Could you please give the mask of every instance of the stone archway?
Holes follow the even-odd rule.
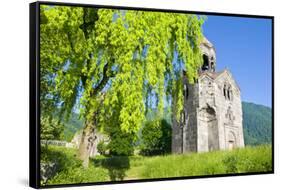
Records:
[[[198,143],[198,152],[207,152],[212,151],[219,150],[219,144],[218,125],[218,121],[216,111],[213,107],[207,104],[206,106],[199,110],[198,127],[198,138],[197,136]]]
[[[208,137],[208,151],[218,150],[219,149],[218,132],[218,124],[216,116],[216,113],[214,109],[213,108],[208,106],[206,109],[207,115],[206,113],[207,118],[205,119],[207,119]]]

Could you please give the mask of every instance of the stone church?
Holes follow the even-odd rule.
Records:
[[[219,72],[216,71],[216,54],[214,46],[205,38],[201,44],[201,49],[203,56],[203,65],[199,72],[198,80],[193,84],[189,84],[186,77],[183,77],[184,89],[184,108],[178,123],[175,118],[173,118],[172,141],[172,152],[175,153],[200,152],[205,152],[217,150],[227,150],[239,147],[244,147],[244,142],[242,120],[242,107],[241,103],[240,90],[230,71],[226,69]]]

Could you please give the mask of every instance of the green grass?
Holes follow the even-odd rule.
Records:
[[[168,177],[189,176],[196,176],[218,174],[244,173],[249,172],[262,172],[271,171],[272,169],[271,146],[265,146],[253,147],[249,147],[241,149],[237,149],[232,151],[218,151],[214,152],[206,153],[179,155],[158,156],[149,158],[143,161],[143,166],[140,170],[140,174],[141,178],[164,178]]]
[[[81,162],[75,158],[76,151],[73,149],[69,149],[57,147],[50,147],[48,159],[55,158],[60,161],[60,169],[58,172],[47,184],[61,184],[78,183],[106,181],[138,179],[159,178],[186,176],[197,176],[217,174],[248,173],[246,172],[265,172],[273,170],[272,169],[271,145],[262,145],[255,147],[248,147],[241,149],[237,149],[230,151],[218,151],[206,153],[196,153],[181,155],[171,155],[147,157],[140,156],[124,157],[107,157],[99,156],[92,160],[91,161],[88,169],[83,169]]]

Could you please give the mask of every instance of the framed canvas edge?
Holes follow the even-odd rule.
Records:
[[[252,175],[271,174],[275,174],[274,158],[275,154],[274,141],[274,129],[275,125],[274,116],[275,109],[274,108],[274,55],[274,16],[264,15],[256,15],[229,13],[182,10],[164,9],[141,7],[133,7],[109,5],[101,5],[77,3],[42,1],[37,1],[29,4],[29,71],[29,186],[38,189],[65,187],[72,187],[96,185],[136,183],[143,182],[151,182],[175,180],[208,178],[225,177],[231,177]],[[164,12],[185,13],[207,15],[224,16],[237,17],[252,18],[271,19],[271,26],[272,62],[272,77],[271,81],[272,87],[272,161],[272,170],[265,172],[250,172],[244,173],[222,174],[195,176],[187,176],[163,178],[144,179],[120,181],[93,182],[89,183],[63,184],[41,186],[40,183],[40,5],[50,5],[65,6],[84,7],[113,9],[136,10]]]
[[[29,56],[29,62],[30,60],[29,67],[29,185],[34,188],[40,188],[40,121],[39,117],[40,111],[40,101],[39,96],[40,91],[39,89],[40,81],[39,73],[40,75],[39,68],[39,31],[39,25],[40,27],[39,20],[39,2],[29,3],[29,25],[30,23],[29,30],[29,51],[30,49]]]

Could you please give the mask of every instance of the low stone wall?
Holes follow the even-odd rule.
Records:
[[[41,141],[41,145],[49,145],[60,146],[70,148],[77,148],[77,147],[74,143],[70,143],[66,141],[54,140],[41,140],[40,143]]]

